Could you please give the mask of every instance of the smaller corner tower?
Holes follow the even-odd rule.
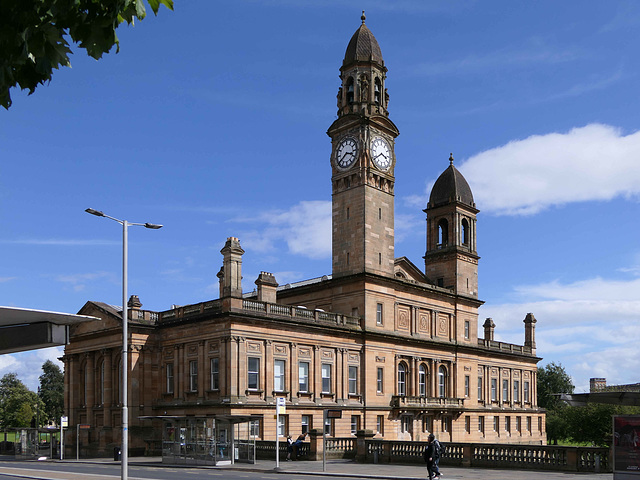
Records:
[[[340,71],[341,85],[337,94],[338,117],[326,132],[332,139],[331,165],[332,169],[332,272],[335,277],[368,272],[392,277],[394,269],[394,171],[395,165],[394,142],[399,133],[397,128],[388,117],[388,94],[385,86],[387,69],[384,64],[379,44],[365,23],[364,11],[361,18],[362,23],[353,35],[347,47]]]
[[[454,165],[453,153],[449,157],[450,165],[437,179],[432,189],[427,207],[424,211],[427,215],[427,245],[425,257],[425,276],[437,286],[452,289],[456,294],[478,298],[478,261],[476,237],[476,217],[479,211],[476,207],[471,190],[466,180]]]

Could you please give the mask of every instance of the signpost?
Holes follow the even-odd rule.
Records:
[[[280,415],[286,413],[286,397],[277,397],[276,408],[276,470],[279,469],[279,430],[278,432],[279,424],[279,419]]]
[[[61,417],[60,426],[60,460],[64,460],[64,440],[63,429],[68,426],[68,418],[67,416],[63,416]]]

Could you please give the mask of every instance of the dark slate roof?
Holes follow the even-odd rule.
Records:
[[[456,201],[475,208],[475,205],[472,192],[470,187],[463,175],[457,170],[453,164],[453,157],[451,157],[449,167],[439,176],[434,185],[431,192],[429,202],[429,207],[434,207],[449,203]]]
[[[365,24],[365,17],[363,12],[362,20],[362,24],[356,31],[352,37],[348,45],[343,62],[343,67],[352,63],[360,61],[372,61],[384,66],[380,46],[372,33]]]

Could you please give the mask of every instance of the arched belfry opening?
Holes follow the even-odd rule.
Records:
[[[467,219],[463,218],[461,222],[461,241],[462,245],[468,247],[470,243],[470,238],[469,223]]]
[[[446,248],[448,244],[448,235],[449,227],[447,219],[441,218],[438,222],[438,241],[437,248],[441,249],[442,248]]]

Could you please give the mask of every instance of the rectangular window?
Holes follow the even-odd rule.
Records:
[[[299,382],[299,391],[305,393],[309,391],[309,362],[299,362],[299,370],[298,374]]]
[[[468,320],[464,322],[464,337],[465,339],[469,339],[470,337],[470,323]]]
[[[480,376],[478,378],[478,401],[481,402],[482,402],[483,398],[483,378],[484,377]]]
[[[542,417],[538,417],[538,429],[539,433],[542,433],[543,431],[543,421]]]
[[[404,415],[406,416],[401,417],[401,429],[402,433],[405,433],[410,432],[411,422],[411,417]]]
[[[309,432],[311,428],[311,417],[308,415],[302,415],[301,418],[301,433],[304,434]]]
[[[358,393],[357,384],[358,368],[355,366],[348,366],[348,391],[350,395],[355,395]]]
[[[358,415],[352,415],[351,418],[351,423],[350,427],[352,436],[353,435],[357,434],[356,433],[360,428],[360,416]]]
[[[479,416],[478,419],[478,431],[483,434],[484,434],[484,416]]]
[[[378,366],[377,371],[377,393],[383,393],[383,368]]]
[[[191,392],[196,392],[198,389],[198,366],[197,361],[189,361],[189,387]]]
[[[274,360],[274,391],[279,392],[285,392],[285,369],[286,365],[284,360]]]
[[[465,397],[469,397],[470,391],[470,376],[466,375],[465,378],[464,393]]]
[[[465,419],[465,432],[468,434],[470,434],[471,430],[471,420],[470,416],[466,416]]]
[[[381,303],[377,303],[376,308],[376,324],[378,325],[382,325],[383,323],[383,304]]]
[[[251,437],[259,437],[260,435],[260,420],[251,420],[249,424],[250,431],[249,433]]]
[[[332,435],[333,429],[333,419],[327,418],[325,420],[324,431],[326,435]]]
[[[433,421],[431,416],[425,416],[424,418],[423,416],[422,426],[423,432],[428,433],[433,431],[432,428],[432,423]]]
[[[260,358],[252,357],[248,357],[247,382],[247,388],[250,390],[258,390],[259,386],[260,362]]]
[[[526,428],[527,432],[531,433],[532,431],[532,418],[531,416],[527,416],[526,419]]]
[[[285,415],[279,415],[278,417],[277,434],[282,437],[287,435],[287,416]]]
[[[504,379],[502,383],[502,401],[504,402],[508,402],[509,400],[509,384],[508,380]]]
[[[493,427],[493,431],[495,432],[499,432],[499,418],[498,416],[494,416],[493,422],[494,421]]]
[[[174,364],[172,363],[168,363],[170,364],[166,364],[166,391],[169,395],[174,393]]]
[[[496,378],[492,378],[491,381],[491,400],[492,402],[496,402],[497,400],[497,380]]]
[[[529,381],[524,381],[524,401],[525,403],[529,403],[530,401],[530,392]]]
[[[516,404],[520,402],[520,398],[519,381],[514,379],[513,384],[513,400]]]
[[[511,420],[509,416],[506,416],[505,419],[505,433],[506,431],[509,435],[511,432]]]
[[[384,426],[384,416],[382,415],[378,415],[377,418],[376,425],[377,431],[380,435],[384,435],[384,430],[383,432]]]
[[[211,372],[210,375],[210,390],[219,390],[219,358],[211,358],[210,361]]]
[[[331,374],[331,364],[321,364],[322,387],[322,393],[331,393],[331,385],[332,381]]]
[[[449,432],[451,429],[451,417],[443,417],[441,421],[441,431],[444,433]]]
[[[521,431],[521,418],[522,417],[518,416],[516,418],[516,431],[520,433]]]

